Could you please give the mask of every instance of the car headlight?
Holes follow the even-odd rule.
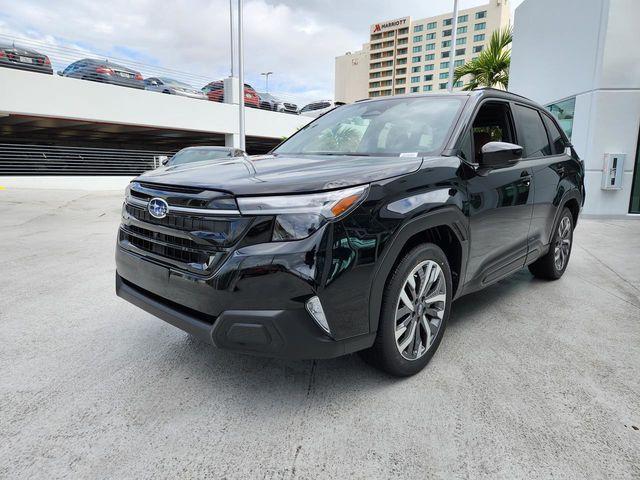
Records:
[[[359,186],[350,188],[319,193],[295,195],[252,197],[239,197],[237,201],[240,212],[244,215],[276,215],[272,239],[274,241],[296,240],[308,237],[328,221],[335,220],[345,216],[357,206],[366,196],[369,186]]]

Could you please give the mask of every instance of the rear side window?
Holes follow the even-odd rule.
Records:
[[[554,155],[562,154],[565,149],[565,143],[562,134],[558,128],[552,120],[546,115],[542,115],[543,120],[548,132],[551,143],[551,154]]]
[[[514,105],[514,110],[516,113],[517,123],[518,139],[520,144],[524,149],[525,157],[530,158],[540,157],[551,154],[551,150],[545,127],[544,126],[539,112],[535,109],[519,105]]]

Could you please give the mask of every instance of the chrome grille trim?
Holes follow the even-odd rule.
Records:
[[[178,212],[191,214],[208,215],[214,215],[237,216],[241,215],[240,211],[236,209],[232,210],[209,209],[193,208],[169,205],[168,212]],[[132,197],[128,197],[125,202],[134,206],[145,208],[148,208],[148,201],[142,200]]]

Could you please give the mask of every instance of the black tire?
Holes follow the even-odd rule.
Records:
[[[528,266],[529,270],[535,277],[548,280],[556,280],[562,277],[568,265],[573,244],[573,236],[574,222],[572,213],[568,208],[564,208],[554,227],[553,234],[549,247],[549,251],[533,263]],[[561,264],[559,264],[556,258],[556,250],[562,243],[565,239],[569,239],[568,249]],[[561,226],[564,223],[569,225],[569,230],[567,236],[562,237]]]
[[[451,309],[452,281],[450,266],[444,253],[439,247],[433,244],[427,243],[415,247],[405,255],[390,276],[384,292],[380,319],[376,339],[373,346],[367,350],[362,352],[362,356],[367,362],[388,373],[395,376],[408,376],[413,375],[422,370],[430,360],[437,349],[444,333]],[[426,351],[418,358],[411,360],[407,359],[401,353],[396,342],[396,309],[399,304],[400,290],[405,288],[405,283],[413,270],[425,261],[431,261],[438,264],[444,277],[445,293],[444,312],[437,332]]]

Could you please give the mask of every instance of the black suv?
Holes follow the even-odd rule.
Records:
[[[246,353],[291,358],[328,358],[362,350],[367,360],[395,375],[411,375],[424,368],[442,339],[454,299],[498,281],[526,266],[537,277],[556,280],[564,274],[571,253],[572,235],[584,198],[583,165],[554,118],[539,105],[514,94],[488,89],[466,93],[404,96],[363,101],[337,108],[312,122],[265,156],[244,157],[171,171],[151,171],[135,179],[127,188],[116,252],[116,294],[164,320],[217,347]]]

